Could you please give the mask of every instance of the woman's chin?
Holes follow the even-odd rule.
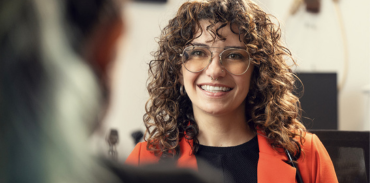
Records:
[[[224,108],[215,107],[211,107],[211,108],[204,109],[203,111],[207,114],[214,116],[217,116],[227,114],[229,111],[230,113],[230,111]]]

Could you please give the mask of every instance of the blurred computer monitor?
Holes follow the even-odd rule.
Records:
[[[337,78],[337,73],[296,73],[302,82],[304,86],[304,91],[302,96],[302,90],[303,88],[300,82],[296,81],[295,86],[296,84],[295,94],[300,97],[301,105],[303,110],[302,113],[302,121],[307,129],[338,129],[338,111]]]

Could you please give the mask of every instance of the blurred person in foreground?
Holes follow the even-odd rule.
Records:
[[[109,101],[109,84],[107,69],[114,56],[117,41],[124,29],[124,25],[121,19],[121,2],[112,0],[10,0],[0,2],[0,183],[19,183],[30,182],[34,183],[83,182],[140,182],[171,181],[175,177],[185,181],[205,182],[196,176],[189,170],[178,171],[172,170],[161,171],[162,167],[138,169],[118,165],[92,156],[88,147],[88,139],[90,134],[99,127],[99,123],[103,117]]]
[[[88,141],[89,135],[97,126],[103,115],[102,114],[107,103],[108,93],[106,75],[106,67],[112,57],[116,41],[123,29],[120,11],[120,3],[112,0],[10,0],[0,2],[0,121],[1,171],[0,182],[92,182],[104,178],[111,179],[106,170],[93,159],[88,149]]]
[[[201,173],[205,171],[203,161],[207,162],[223,173],[214,175],[226,182],[257,182],[261,183],[280,182],[323,182],[327,183],[338,182],[331,160],[325,148],[316,135],[308,133],[300,121],[300,107],[299,98],[292,94],[296,78],[286,61],[290,59],[295,63],[289,50],[282,45],[280,38],[280,28],[267,13],[250,0],[196,0],[183,3],[175,16],[163,30],[158,42],[159,47],[150,63],[148,89],[150,98],[147,103],[144,118],[146,129],[146,142],[139,143],[126,160],[127,164],[140,165],[158,162],[167,159],[176,159],[178,167],[192,167]]]

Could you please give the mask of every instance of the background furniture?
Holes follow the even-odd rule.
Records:
[[[357,131],[347,131],[325,130],[310,130],[310,132],[316,134],[324,145],[328,152],[333,162],[334,166],[338,179],[339,183],[369,183],[369,147],[370,131],[363,132]]]

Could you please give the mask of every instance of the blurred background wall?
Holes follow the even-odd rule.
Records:
[[[276,16],[282,23],[283,40],[298,62],[299,66],[295,68],[295,72],[312,73],[337,73],[337,82],[338,86],[344,83],[338,93],[337,101],[337,109],[338,129],[356,131],[370,130],[370,55],[370,14],[368,10],[370,6],[370,0],[339,0],[338,4],[346,38],[346,44],[343,43],[341,24],[338,18],[337,10],[333,0],[321,0],[319,13],[308,12],[304,4],[298,7],[294,15],[288,14],[295,0],[258,0],[257,3],[266,11]],[[108,146],[105,139],[110,129],[117,129],[120,137],[117,147],[119,161],[124,161],[135,145],[130,133],[137,130],[145,131],[142,118],[145,111],[144,107],[148,97],[146,86],[148,63],[152,58],[151,53],[157,49],[156,37],[160,36],[160,31],[175,14],[178,8],[185,0],[167,0],[166,3],[131,2],[127,3],[124,9],[127,26],[125,41],[121,43],[117,56],[117,60],[112,67],[112,83],[113,89],[111,107],[105,120],[104,128],[92,137],[92,147],[98,153],[107,154]],[[348,63],[345,58],[347,53]]]

